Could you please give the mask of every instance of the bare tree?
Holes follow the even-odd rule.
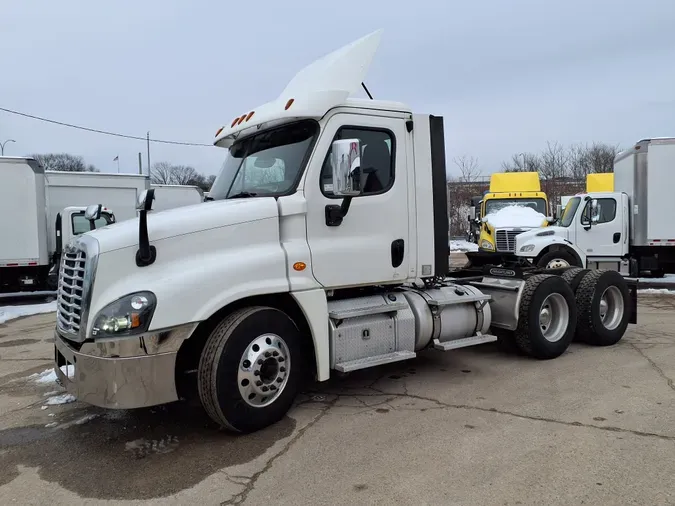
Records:
[[[561,179],[569,176],[568,170],[569,166],[569,154],[565,147],[556,142],[552,143],[547,141],[547,147],[541,155],[541,159],[542,165],[540,170],[540,174],[543,179]]]
[[[34,154],[30,156],[40,163],[45,170],[80,172],[99,172],[92,164],[86,164],[84,160],[81,156],[73,155],[66,153],[49,153],[45,154]]]
[[[478,160],[473,157],[469,157],[466,155],[461,155],[463,156],[453,158],[453,163],[458,167],[460,174],[458,181],[469,182],[478,180],[482,175],[480,168],[479,170]]]
[[[187,185],[197,185],[203,180],[203,176],[190,166],[180,165],[173,165],[167,162],[156,162],[152,167],[150,176],[153,183],[158,184]]]

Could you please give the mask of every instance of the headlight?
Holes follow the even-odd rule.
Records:
[[[551,230],[547,230],[549,231],[543,231],[536,234],[537,237],[550,236],[555,234],[555,231]]]
[[[493,245],[490,241],[486,240],[482,240],[481,243],[480,247],[483,249],[488,250],[494,250],[494,246]]]
[[[535,246],[534,244],[529,244],[522,246],[519,251],[522,252],[530,252],[534,250]]]
[[[97,337],[117,337],[135,335],[146,332],[150,324],[156,305],[156,296],[150,292],[138,292],[123,297],[108,305],[97,314],[92,330],[92,336]]]

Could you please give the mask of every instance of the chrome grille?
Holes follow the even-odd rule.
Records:
[[[87,256],[84,250],[78,248],[73,250],[64,251],[60,267],[57,298],[57,322],[59,329],[69,334],[79,334],[81,324],[85,285],[85,269]]]
[[[523,230],[496,230],[495,234],[496,240],[496,251],[501,252],[515,252],[516,240],[517,235],[523,232]]]

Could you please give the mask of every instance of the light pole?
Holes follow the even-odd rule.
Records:
[[[6,144],[10,142],[14,142],[15,143],[16,141],[12,139],[9,139],[3,142],[0,142],[0,156],[4,156],[4,148]]]
[[[527,168],[526,165],[526,157],[525,153],[519,153],[519,155],[523,157],[523,171],[525,172]]]

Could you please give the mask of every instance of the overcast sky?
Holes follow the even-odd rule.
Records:
[[[26,0],[22,2],[3,2],[0,11],[0,107],[71,123],[133,135],[192,142],[210,143],[217,128],[239,114],[275,98],[297,71],[316,58],[374,30],[384,28],[381,44],[366,81],[375,98],[403,101],[416,111],[445,116],[448,165],[455,155],[475,156],[485,174],[494,171],[513,153],[542,150],[548,141],[568,143],[601,141],[626,146],[648,136],[675,136],[675,0],[578,0],[485,0],[473,2],[413,0],[319,2],[300,0],[243,2],[192,0],[116,0],[112,2]],[[5,155],[56,152],[79,154],[103,171],[117,171],[113,158],[119,154],[122,172],[136,172],[138,151],[146,161],[145,143],[78,131],[0,112],[0,141],[15,139],[6,148]],[[221,148],[152,145],[151,160],[191,165],[208,175],[218,172],[224,153]]]

